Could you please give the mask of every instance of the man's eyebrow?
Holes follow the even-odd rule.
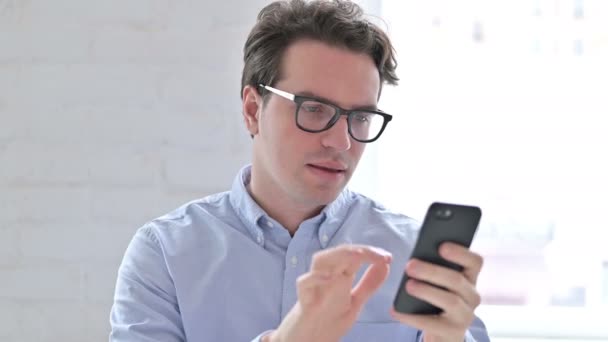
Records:
[[[295,94],[301,96],[314,98],[332,105],[337,106],[334,101],[333,101],[322,96],[320,96],[312,92],[308,91],[302,91]],[[347,110],[367,110],[376,111],[378,110],[377,105],[372,104],[370,105],[361,105],[353,106],[353,108]]]

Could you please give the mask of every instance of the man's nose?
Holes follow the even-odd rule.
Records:
[[[348,122],[346,116],[341,116],[335,124],[331,128],[324,132],[322,132],[323,136],[322,141],[323,146],[325,147],[334,149],[338,151],[345,151],[350,149],[351,145],[351,138],[348,131]]]

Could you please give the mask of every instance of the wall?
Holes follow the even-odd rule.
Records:
[[[0,0],[0,341],[107,341],[109,315],[117,269],[125,249],[135,230],[145,222],[170,210],[189,200],[227,189],[239,168],[250,159],[250,139],[242,125],[239,94],[242,48],[247,33],[265,1],[110,0],[98,1],[55,0]]]

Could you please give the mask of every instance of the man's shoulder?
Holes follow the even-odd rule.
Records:
[[[361,194],[356,193],[352,193],[353,201],[347,216],[344,221],[342,232],[342,239],[356,243],[367,244],[383,248],[393,253],[394,259],[400,262],[406,260],[412,250],[420,229],[420,223],[413,218],[405,214],[388,208],[376,200],[370,198]]]
[[[230,191],[213,194],[197,199],[185,203],[173,210],[146,223],[143,228],[152,230],[160,238],[167,238],[179,236],[186,237],[191,234],[196,234],[207,228],[217,226],[218,221],[229,221],[234,216],[232,207],[229,200]]]
[[[351,192],[352,200],[350,208],[345,221],[357,226],[364,225],[366,229],[362,230],[367,234],[373,234],[393,236],[401,240],[415,240],[420,227],[419,221],[405,214],[389,208],[378,201],[359,193]]]
[[[176,222],[184,221],[195,216],[205,213],[212,215],[219,211],[223,211],[228,204],[229,206],[229,191],[212,194],[201,198],[200,198],[189,201],[183,204],[167,213],[152,220],[151,222],[161,224],[165,223],[169,224]]]
[[[410,216],[387,207],[385,205],[378,201],[360,193],[350,191],[350,195],[352,198],[352,210],[350,211],[351,215],[354,214],[364,215],[376,220],[394,224],[404,225],[416,227],[419,226],[419,222]]]

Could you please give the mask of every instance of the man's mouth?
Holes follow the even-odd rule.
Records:
[[[314,164],[306,164],[309,166],[323,171],[335,173],[344,173],[346,170],[346,168],[339,166],[333,166]]]

